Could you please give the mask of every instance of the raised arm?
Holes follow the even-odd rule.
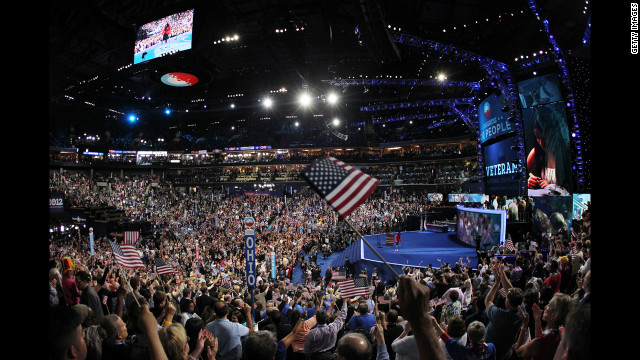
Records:
[[[408,276],[402,274],[399,278],[398,300],[403,316],[409,320],[418,348],[419,356],[420,360],[445,360],[446,357],[441,347],[432,322],[427,312],[430,291],[428,287],[420,284]]]

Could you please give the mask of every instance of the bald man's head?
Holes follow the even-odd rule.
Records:
[[[372,350],[372,346],[368,339],[361,333],[354,332],[344,335],[339,341],[336,349],[337,359],[362,360],[368,360],[371,358]]]

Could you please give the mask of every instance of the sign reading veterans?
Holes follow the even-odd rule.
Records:
[[[245,257],[246,277],[246,282],[248,287],[256,287],[256,270],[255,247],[255,235],[254,230],[248,229],[245,232],[245,239],[244,253]]]
[[[356,169],[333,157],[325,157],[315,161],[301,173],[307,181],[335,210],[341,217],[345,218],[368,198],[381,182],[359,170]]]

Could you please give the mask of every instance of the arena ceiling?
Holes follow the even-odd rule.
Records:
[[[227,0],[205,1],[149,0],[113,0],[81,1],[55,0],[50,2],[49,43],[49,75],[50,131],[94,132],[100,134],[132,130],[125,117],[132,112],[139,115],[146,132],[152,129],[159,134],[180,127],[243,122],[244,127],[266,118],[285,120],[295,111],[294,98],[299,91],[310,91],[321,103],[330,90],[338,91],[341,106],[352,111],[346,118],[347,123],[362,121],[361,107],[407,102],[457,99],[482,96],[471,84],[485,84],[489,77],[481,62],[469,60],[468,54],[477,54],[479,58],[504,63],[512,69],[515,76],[532,76],[517,69],[521,61],[539,56],[551,57],[552,46],[544,26],[543,19],[564,53],[589,60],[589,45],[583,41],[589,34],[591,9],[588,1],[464,0]],[[194,9],[193,49],[133,65],[136,28],[149,21],[188,9]],[[158,80],[163,73],[182,70],[199,75],[199,83],[189,87],[170,87]],[[267,116],[259,103],[268,94],[281,106],[278,115]],[[450,48],[446,53],[434,47],[416,44],[420,40]],[[458,86],[443,86],[436,82],[438,74],[445,74],[448,82]],[[238,40],[219,41],[236,35]],[[164,109],[172,109],[168,117]]]

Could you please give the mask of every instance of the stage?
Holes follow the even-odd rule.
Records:
[[[401,242],[396,253],[394,245],[386,246],[386,234],[366,235],[364,236],[371,246],[400,274],[403,266],[419,267],[426,268],[430,264],[435,268],[440,268],[442,264],[448,263],[452,266],[462,258],[464,263],[470,264],[472,268],[477,268],[477,256],[475,248],[464,245],[458,242],[455,233],[449,232],[413,231],[401,232]],[[328,265],[335,268],[344,266],[345,256],[354,264],[357,274],[366,269],[369,277],[375,270],[382,280],[388,280],[395,277],[388,268],[361,239],[351,244],[347,249],[340,253],[333,254],[326,259],[318,257],[317,263],[321,268],[323,276]],[[299,281],[302,272],[294,272],[294,281]]]

